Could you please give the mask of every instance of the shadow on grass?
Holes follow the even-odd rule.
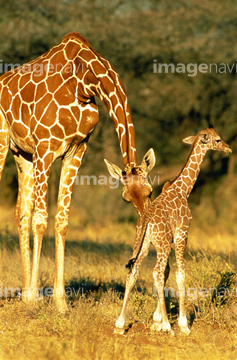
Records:
[[[93,253],[99,256],[104,256],[108,258],[116,257],[117,260],[120,255],[128,254],[128,259],[132,253],[133,247],[124,243],[116,243],[108,242],[100,243],[85,239],[86,240],[78,240],[66,241],[65,248],[65,256],[70,255],[77,256],[82,253],[87,254]],[[6,250],[13,251],[17,249],[20,249],[18,236],[11,233],[6,229],[4,232],[0,233],[0,250]],[[229,254],[221,252],[208,252],[204,254],[202,250],[195,251],[187,249],[185,255],[186,262],[194,259],[196,262],[201,261],[204,256],[208,259],[210,259],[214,256],[218,256],[222,257],[225,261],[229,262]],[[54,259],[55,255],[55,238],[51,236],[44,236],[42,244],[42,255],[46,256],[50,258]],[[156,252],[153,246],[151,246],[149,252],[149,256],[156,259]],[[237,253],[231,253],[231,259],[233,263],[237,263]],[[171,250],[170,258],[175,261],[175,252]],[[31,235],[30,241],[30,245],[31,251],[33,248],[33,240]]]
[[[20,249],[19,243],[19,239],[17,235],[13,235],[7,230],[2,233],[0,233],[0,246],[1,250],[6,250],[13,251],[17,249]]]
[[[99,243],[89,240],[85,240],[79,241],[73,240],[75,241],[66,241],[65,248],[65,256],[70,255],[77,256],[82,253],[87,254],[93,253],[99,256],[113,257],[117,257],[125,253],[132,254],[132,246],[127,245],[124,243],[113,243],[107,242],[103,243]],[[0,233],[0,246],[1,250],[13,251],[20,248],[19,243],[19,239],[17,235],[13,235],[7,231],[3,232],[5,233]],[[45,236],[42,243],[42,255],[46,256],[50,258],[54,259],[55,255],[55,238],[53,237]],[[31,236],[30,243],[30,247],[33,251],[33,240]]]
[[[76,278],[72,278],[66,285],[65,290],[66,296],[69,301],[73,302],[81,297],[88,298],[90,297],[91,300],[98,301],[101,299],[102,295],[106,293],[111,291],[117,293],[118,297],[122,298],[125,291],[125,287],[122,282],[112,281],[111,282],[95,281],[89,278],[84,278],[80,279]]]
[[[69,253],[73,255],[74,254],[78,255],[78,253],[82,252],[87,254],[92,253],[97,254],[101,256],[112,257],[119,257],[117,256],[122,255],[126,252],[127,253],[132,254],[132,246],[127,245],[124,243],[110,243],[112,242],[99,243],[89,240],[83,240],[81,241],[66,241],[66,254]]]
[[[87,298],[93,299],[95,301],[99,301],[104,294],[113,292],[117,295],[119,299],[123,299],[125,291],[125,282],[112,281],[108,282],[104,282],[100,280],[98,281],[93,280],[89,278],[84,278],[80,279],[76,278],[73,278],[66,284],[65,289],[66,297],[72,302],[82,297]],[[143,295],[147,292],[147,288],[145,286],[144,282],[139,279],[134,287],[134,291],[135,291]]]

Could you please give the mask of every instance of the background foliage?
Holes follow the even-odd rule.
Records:
[[[228,201],[236,194],[236,168],[235,161],[237,126],[236,117],[237,110],[236,95],[236,54],[237,46],[234,40],[237,35],[236,1],[229,0],[224,2],[211,0],[203,2],[193,0],[189,1],[126,0],[89,0],[85,1],[67,0],[18,1],[14,0],[5,1],[1,0],[0,27],[0,55],[1,63],[25,63],[37,57],[61,40],[64,35],[71,31],[77,31],[87,38],[93,47],[112,63],[124,82],[132,112],[137,138],[138,161],[141,161],[143,155],[150,147],[154,148],[157,158],[157,167],[152,174],[162,173],[159,184],[178,173],[189,149],[180,141],[186,136],[196,133],[210,122],[235,151],[228,160],[220,154],[208,154],[203,170],[191,199],[195,209],[208,198],[209,210],[213,208],[213,202],[217,201],[217,205],[213,215],[215,220],[225,214],[228,207],[235,206]],[[100,121],[90,141],[88,152],[82,167],[82,174],[106,174],[106,169],[103,161],[105,157],[121,166],[121,157],[117,138],[111,121],[104,107],[98,100],[100,111]],[[85,201],[81,214],[91,219],[98,218],[98,210],[93,216],[94,200],[115,220],[121,219],[121,211],[124,215],[122,219],[136,216],[134,210],[120,203],[112,216],[107,197],[109,193],[113,202],[120,202],[117,198],[121,191],[114,191],[109,188],[100,189],[91,186],[90,190],[81,186],[76,188],[74,197],[77,204],[87,191],[89,197]],[[194,77],[179,73],[159,74],[153,72],[154,59],[159,63],[190,64],[213,63],[234,65],[232,73],[199,73]],[[4,196],[11,205],[16,195],[17,187],[16,173],[12,158],[9,155],[4,177]],[[56,192],[55,188],[60,166],[59,162],[55,167],[50,195],[51,204],[55,203]],[[227,181],[231,181],[231,193],[225,194]],[[157,181],[155,194],[159,193],[160,188]],[[221,205],[227,196],[223,210]]]
[[[23,64],[37,57],[60,41],[65,34],[71,31],[78,31],[116,68],[125,85],[136,131],[138,162],[150,147],[154,148],[158,163],[150,176],[157,196],[164,181],[177,175],[185,161],[189,148],[181,142],[184,137],[195,134],[211,122],[219,134],[232,147],[233,152],[229,157],[210,152],[206,157],[197,183],[189,199],[193,217],[186,257],[187,289],[217,289],[220,294],[186,298],[186,306],[191,333],[190,337],[179,336],[177,327],[178,297],[167,297],[167,306],[170,320],[177,336],[171,338],[165,334],[155,334],[150,331],[156,300],[152,298],[153,288],[152,272],[155,262],[155,252],[152,248],[141,269],[140,277],[129,302],[125,337],[114,337],[113,330],[115,319],[121,309],[126,271],[124,265],[131,255],[137,215],[133,207],[121,201],[121,188],[112,189],[110,185],[81,185],[79,178],[74,190],[70,220],[66,244],[65,275],[66,285],[77,291],[78,296],[70,299],[70,313],[65,316],[58,314],[51,300],[46,297],[34,308],[26,306],[19,298],[0,294],[0,359],[7,359],[99,359],[211,359],[225,359],[236,358],[237,351],[236,330],[237,309],[236,304],[236,271],[237,267],[236,248],[237,179],[236,158],[237,113],[236,94],[236,65],[231,73],[199,73],[193,77],[179,73],[159,74],[153,72],[154,59],[159,63],[227,64],[231,67],[236,64],[237,4],[235,0],[182,0],[178,1],[156,0],[7,0],[0,0],[0,68],[5,64]],[[0,290],[21,287],[21,258],[18,237],[13,219],[12,209],[17,191],[16,169],[11,154],[9,154],[1,185],[0,200],[0,265],[1,283]],[[85,159],[80,171],[81,175],[108,175],[103,159],[106,158],[121,166],[122,161],[117,138],[111,121],[103,105],[97,100],[100,111],[100,120],[91,138]],[[49,197],[50,213],[48,230],[43,243],[40,267],[39,287],[53,287],[54,259],[54,219],[60,161],[56,161],[52,170]],[[167,287],[176,288],[174,252],[170,256],[171,273]]]

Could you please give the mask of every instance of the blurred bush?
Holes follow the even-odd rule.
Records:
[[[228,174],[236,175],[235,156],[236,148],[237,124],[236,120],[237,106],[235,91],[237,85],[236,68],[236,45],[234,41],[237,35],[237,22],[236,18],[237,4],[234,0],[228,0],[223,3],[210,0],[203,2],[190,1],[140,0],[105,0],[60,0],[56,2],[52,0],[32,1],[0,0],[1,11],[0,16],[0,64],[11,63],[24,63],[37,57],[61,40],[64,35],[71,31],[77,31],[87,38],[96,51],[108,59],[118,72],[125,85],[132,112],[136,132],[138,159],[140,163],[144,154],[150,147],[154,148],[157,158],[157,172],[160,166],[165,167],[169,179],[169,167],[178,164],[182,165],[189,150],[181,141],[185,136],[195,134],[211,122],[223,138],[233,149],[231,168],[227,160],[224,167],[220,156],[209,154],[197,185],[193,200],[195,204],[200,203],[203,193],[203,184],[216,182],[215,189],[224,181],[219,178]],[[90,140],[89,147],[82,168],[85,174],[107,174],[103,159],[107,158],[121,166],[122,162],[118,141],[111,121],[103,105],[97,100],[100,111],[100,121]],[[228,65],[231,71],[200,73],[194,76],[187,73],[156,73],[153,65],[158,63],[173,64],[207,64]],[[8,199],[9,205],[16,197],[16,173],[12,157],[8,157],[3,181],[4,193],[0,196]],[[51,187],[50,201],[52,205],[56,198],[55,179],[58,179],[60,166],[56,164]],[[112,194],[108,188],[98,203],[109,204],[109,199],[104,202],[103,198]],[[90,192],[88,188],[85,195],[89,196]],[[237,188],[233,186],[234,194]],[[87,212],[91,211],[90,204]]]

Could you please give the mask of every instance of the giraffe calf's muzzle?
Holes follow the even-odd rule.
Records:
[[[213,148],[213,150],[222,151],[227,154],[233,153],[232,152],[232,150],[229,145],[224,142],[224,141],[220,139],[221,140],[218,140]]]
[[[227,145],[224,151],[224,152],[228,154],[232,153],[232,149]]]
[[[222,140],[221,146],[217,148],[217,150],[222,151],[227,154],[228,154],[232,153],[232,149],[224,142]]]

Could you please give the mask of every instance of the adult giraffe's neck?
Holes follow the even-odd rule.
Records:
[[[97,90],[97,94],[106,106],[110,116],[114,123],[115,128],[119,141],[120,147],[123,157],[123,164],[125,167],[128,163],[133,168],[137,163],[136,156],[135,133],[131,115],[131,112],[125,92],[124,87],[118,75],[108,62],[104,59],[100,58],[100,61],[103,61],[106,71],[104,75],[99,74],[99,77],[94,70],[96,69],[92,69],[92,70],[99,81],[99,85],[96,90]]]
[[[123,159],[124,166],[129,165],[132,167],[137,165],[135,139],[135,133],[131,115],[131,113],[127,98],[122,81],[120,79],[118,74],[108,61],[99,54],[93,50],[88,41],[78,34],[69,35],[69,40],[73,38],[74,42],[76,40],[79,45],[79,49],[77,56],[83,66],[79,70],[83,79],[84,84],[87,89],[87,94],[90,96],[97,95],[104,103],[114,124],[118,137]],[[88,69],[89,71],[86,76],[85,74]]]
[[[177,178],[173,181],[172,185],[178,189],[184,196],[188,197],[190,194],[196,181],[199,174],[201,165],[207,150],[203,147],[196,141],[193,146],[186,163]]]

